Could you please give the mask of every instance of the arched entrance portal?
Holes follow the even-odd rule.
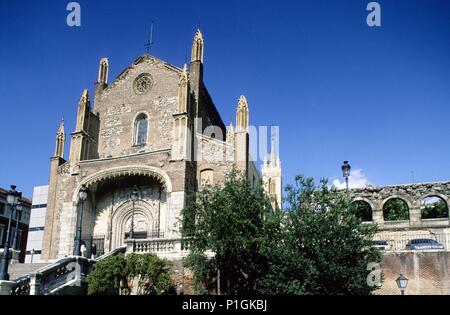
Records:
[[[88,187],[90,195],[89,201],[85,206],[82,237],[89,246],[93,242],[97,244],[97,251],[98,255],[108,252],[123,245],[125,240],[130,236],[132,212],[134,208],[134,238],[147,239],[164,237],[166,231],[170,194],[169,188],[171,184],[165,181],[163,176],[150,172],[132,172],[128,171],[114,172],[111,176],[111,171],[104,173],[108,176],[93,176],[94,180],[87,179],[83,184]],[[130,197],[134,187],[138,187],[139,199],[133,203]]]

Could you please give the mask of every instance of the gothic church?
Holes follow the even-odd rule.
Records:
[[[249,154],[249,106],[244,95],[238,100],[236,125],[226,128],[203,82],[204,39],[199,29],[193,39],[191,65],[180,68],[147,54],[138,58],[112,82],[108,83],[109,62],[107,58],[101,59],[94,97],[90,97],[88,90],[84,91],[79,101],[76,128],[70,136],[70,153],[68,161],[64,157],[66,135],[63,121],[57,134],[55,154],[51,159],[49,190],[42,257],[43,261],[57,260],[73,253],[77,224],[82,214],[82,240],[95,240],[98,245],[99,254],[107,253],[123,245],[129,234],[133,210],[134,218],[135,238],[175,240],[180,238],[178,220],[188,194],[200,190],[207,185],[220,184],[224,179],[224,174],[234,166],[248,176],[249,180],[254,183],[262,178]],[[262,177],[265,188],[275,204],[281,205],[282,180],[280,159],[273,151],[264,163]],[[89,193],[81,215],[78,196],[81,187],[86,187]],[[139,190],[139,199],[132,203],[130,195],[135,186]]]

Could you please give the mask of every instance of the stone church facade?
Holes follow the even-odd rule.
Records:
[[[49,190],[42,255],[42,260],[49,261],[72,255],[77,226],[81,216],[78,192],[84,185],[89,191],[84,207],[82,223],[82,239],[100,241],[101,251],[106,253],[123,245],[130,231],[133,208],[136,235],[144,239],[179,239],[180,213],[186,203],[187,194],[201,190],[204,186],[222,184],[225,176],[234,166],[245,174],[252,183],[256,183],[261,177],[249,154],[249,106],[244,95],[239,99],[235,124],[226,128],[203,80],[204,40],[202,34],[198,29],[193,39],[191,65],[179,68],[147,54],[138,58],[112,82],[108,83],[109,61],[105,58],[100,61],[98,79],[95,85],[95,95],[91,99],[88,89],[84,91],[79,101],[76,128],[70,136],[70,154],[68,160],[64,159],[64,148],[66,137],[64,122],[60,125],[57,135],[55,153],[51,159]],[[281,160],[273,152],[264,163],[262,179],[266,189],[275,204],[281,205]],[[139,199],[133,204],[130,197],[132,191],[136,186],[139,192]]]

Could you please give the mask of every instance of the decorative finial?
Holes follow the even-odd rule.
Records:
[[[88,90],[86,89],[85,89],[82,94],[80,101],[80,103],[87,104],[85,103],[90,103],[90,99]]]
[[[199,61],[203,63],[204,57],[204,39],[200,29],[197,29],[193,40],[192,51],[191,60],[192,62]]]

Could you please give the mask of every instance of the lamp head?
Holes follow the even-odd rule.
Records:
[[[8,192],[7,197],[7,203],[12,207],[13,207],[18,204],[19,200],[20,196],[21,198],[21,193],[20,193],[16,191],[16,187],[15,185],[11,185],[11,190]]]
[[[402,274],[401,273],[399,277],[398,277],[396,281],[398,288],[402,290],[406,289],[409,279],[407,278]]]
[[[80,190],[78,194],[78,197],[81,202],[87,201],[86,200],[88,195],[88,191],[87,187],[83,185]]]
[[[344,161],[344,163],[342,167],[343,176],[344,178],[348,178],[350,176],[351,168],[351,167],[348,161]]]

